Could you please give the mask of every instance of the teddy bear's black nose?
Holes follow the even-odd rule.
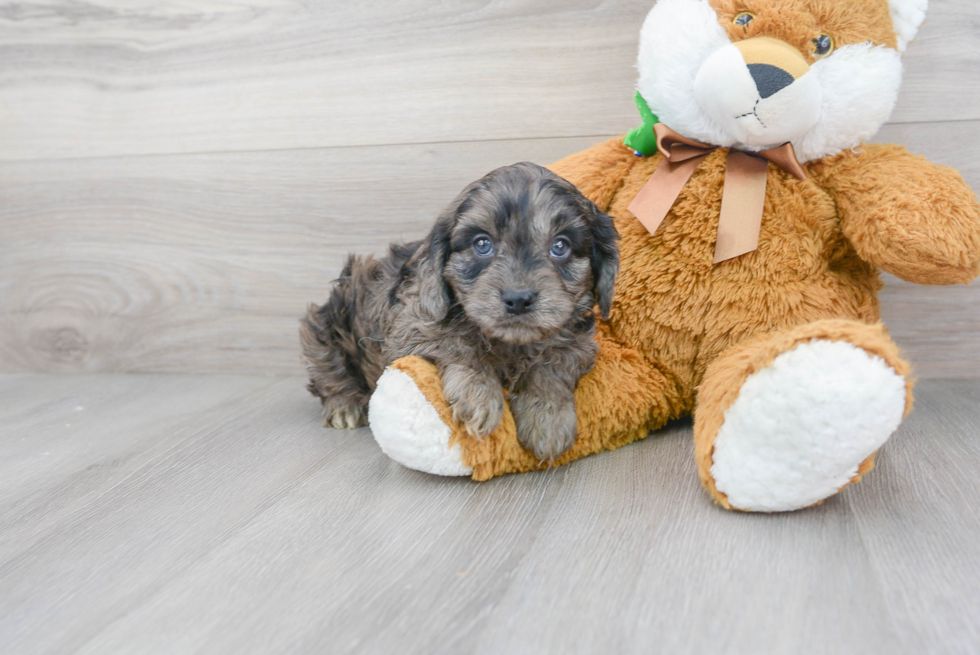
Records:
[[[764,99],[769,97],[792,84],[794,80],[793,76],[789,73],[778,67],[768,64],[760,64],[748,64],[749,71],[755,83],[760,96]]]
[[[507,313],[514,315],[527,313],[530,309],[536,299],[537,294],[528,290],[508,290],[502,294],[502,299],[506,307]]]

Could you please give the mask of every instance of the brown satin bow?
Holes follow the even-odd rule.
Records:
[[[806,180],[806,172],[797,159],[791,142],[780,147],[755,153],[730,150],[727,158],[722,203],[715,249],[714,264],[757,250],[768,174],[768,165],[770,161],[801,180]],[[706,156],[718,148],[686,138],[663,124],[654,124],[658,148],[664,158],[650,179],[637,195],[628,208],[653,235],[657,231],[685,185]]]

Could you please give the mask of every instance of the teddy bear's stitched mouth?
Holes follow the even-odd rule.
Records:
[[[761,97],[755,101],[756,102],[751,111],[740,115],[734,116],[736,120],[750,116],[754,116],[758,121],[763,128],[764,129],[768,129],[765,123],[762,121],[757,112],[758,107]]]

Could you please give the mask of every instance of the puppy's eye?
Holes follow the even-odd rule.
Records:
[[[733,23],[744,28],[745,28],[755,19],[755,15],[753,13],[746,11],[740,13],[734,18]]]
[[[571,248],[568,239],[561,237],[554,241],[550,251],[550,255],[555,258],[560,259],[566,258],[570,254]]]
[[[825,57],[832,53],[834,49],[834,42],[833,38],[826,34],[822,34],[813,41],[815,48],[815,56],[820,57]]]
[[[493,243],[490,238],[484,235],[481,235],[474,240],[473,245],[474,252],[479,256],[484,257],[492,255],[494,251]]]

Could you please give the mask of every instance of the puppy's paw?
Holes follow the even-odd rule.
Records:
[[[354,401],[333,399],[324,399],[322,415],[324,427],[340,429],[354,429],[367,425],[367,409],[363,404]]]
[[[485,437],[498,427],[503,418],[504,408],[504,399],[502,387],[495,378],[464,367],[446,367],[443,373],[443,390],[447,401],[451,406],[454,420],[463,426],[469,434],[477,438]]]
[[[560,398],[524,392],[511,398],[511,408],[514,418],[519,442],[526,449],[532,451],[539,460],[553,463],[562,455],[573,446],[577,436],[577,421],[574,397]]]
[[[504,407],[504,400],[502,390],[499,384],[492,387],[471,387],[465,390],[461,396],[454,400],[450,400],[452,407],[454,420],[463,425],[468,433],[477,438],[483,438],[487,436],[497,428],[503,419]]]

